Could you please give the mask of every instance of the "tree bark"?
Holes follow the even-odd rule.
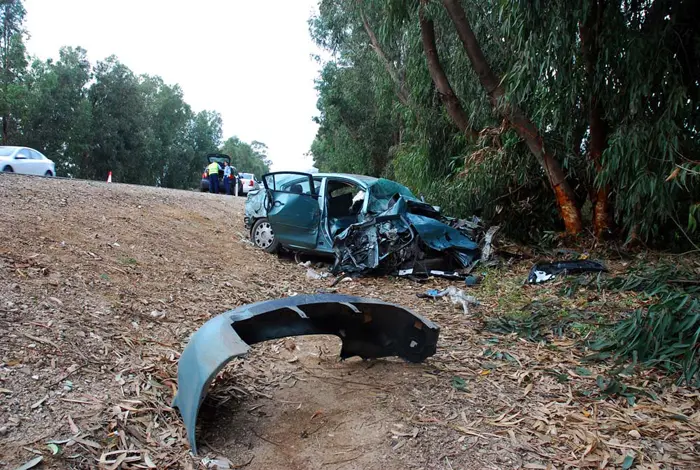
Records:
[[[2,90],[5,95],[7,94],[7,85],[5,82],[9,76],[9,30],[9,5],[5,5],[6,10],[4,15],[2,44],[3,48],[2,52],[2,64],[1,64],[3,73],[2,82]],[[2,121],[2,145],[8,145],[8,117],[6,113],[1,117]]]
[[[459,0],[441,0],[455,26],[459,37],[482,86],[487,93],[494,109],[507,119],[529,148],[544,170],[556,197],[560,215],[563,220],[567,234],[579,234],[582,230],[581,212],[575,202],[575,195],[560,164],[546,148],[540,133],[534,124],[519,107],[506,102],[504,88],[500,85],[500,80],[492,70],[481,49]]]
[[[589,124],[590,134],[588,144],[588,157],[593,162],[597,175],[603,172],[602,155],[607,146],[608,126],[604,119],[604,112],[603,105],[600,99],[595,82],[595,70],[599,52],[598,44],[600,31],[600,23],[604,5],[604,0],[595,0],[592,4],[586,20],[579,28],[583,55],[590,96],[589,105]],[[611,224],[609,197],[610,185],[602,185],[595,190],[593,222],[595,236],[600,240],[609,229]]]
[[[419,15],[422,42],[430,75],[435,85],[442,102],[445,106],[450,117],[456,126],[464,133],[474,141],[478,138],[478,134],[472,127],[468,117],[453,89],[441,65],[437,48],[433,21],[425,17],[424,12],[424,6],[428,0],[421,0]]]
[[[388,58],[381,47],[377,38],[369,23],[369,22],[362,8],[362,0],[357,0],[360,14],[365,30],[369,37],[373,49],[395,84],[397,97],[401,103],[407,106],[409,105],[409,95],[404,83],[400,79],[398,74],[394,66]]]

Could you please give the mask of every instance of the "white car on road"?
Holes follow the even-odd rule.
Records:
[[[250,173],[239,173],[239,191],[241,196],[246,195],[250,191],[258,188],[258,183],[256,179],[254,174]]]
[[[55,163],[39,152],[33,149],[25,147],[5,146],[0,146],[0,170],[3,172],[12,172],[24,174],[48,176],[55,176]]]

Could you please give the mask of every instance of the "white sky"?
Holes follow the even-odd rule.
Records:
[[[208,109],[220,112],[223,119],[224,139],[234,135],[247,142],[257,140],[267,144],[275,170],[308,170],[312,165],[311,157],[306,157],[318,127],[310,119],[317,114],[314,83],[319,67],[310,56],[320,53],[309,37],[307,21],[317,7],[314,0],[26,0],[26,27],[30,35],[27,47],[29,53],[42,59],[57,57],[60,46],[80,46],[86,49],[92,64],[114,54],[137,74],[160,75],[168,84],[180,83],[186,101],[197,111]]]

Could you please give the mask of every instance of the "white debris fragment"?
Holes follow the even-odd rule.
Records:
[[[308,268],[306,275],[306,278],[310,280],[320,280],[326,278],[331,275],[327,272],[321,273],[318,272],[312,268]]]
[[[462,306],[465,315],[469,315],[469,305],[473,305],[477,306],[481,303],[473,296],[464,294],[464,291],[453,286],[450,286],[442,291],[435,295],[435,297],[447,297],[453,304]]]

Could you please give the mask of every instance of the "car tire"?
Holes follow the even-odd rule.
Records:
[[[14,171],[12,167],[8,165],[9,166],[5,166],[2,171],[4,172],[13,173]]]
[[[48,169],[44,175],[46,177],[52,177],[54,176],[52,172],[49,170]]]
[[[279,242],[274,235],[274,232],[267,218],[259,218],[253,225],[251,232],[251,240],[256,247],[260,248],[269,253],[275,253],[279,248]]]

